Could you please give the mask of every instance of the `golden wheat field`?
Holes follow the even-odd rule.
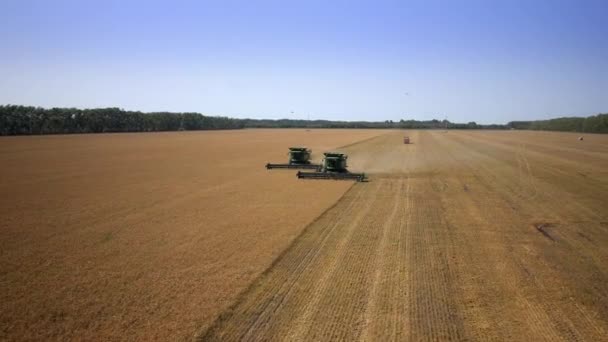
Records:
[[[309,222],[338,200],[352,184],[345,182],[321,183],[299,183],[292,172],[269,173],[264,167],[267,161],[287,162],[287,146],[303,144],[312,148],[315,159],[324,150],[349,144],[378,135],[381,131],[299,130],[246,130],[242,131],[16,137],[0,138],[0,251],[0,339],[111,340],[188,340],[211,323],[251,281],[267,268]]]
[[[16,137],[0,138],[0,339],[103,340],[364,340],[368,341],[443,340],[599,341],[608,339],[608,135],[585,135],[584,141],[569,133],[502,131],[258,130],[235,131]],[[369,173],[369,182],[296,179],[294,170],[265,170],[265,162],[286,162],[287,146],[304,145],[313,149],[313,159],[318,161],[325,150],[347,152],[350,170]],[[404,134],[411,138],[412,144],[402,144]]]

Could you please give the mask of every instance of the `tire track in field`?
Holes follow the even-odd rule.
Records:
[[[377,194],[377,200],[373,210],[355,227],[355,232],[343,249],[334,251],[341,254],[341,259],[326,272],[329,276],[321,281],[323,286],[312,292],[317,294],[309,303],[305,318],[299,320],[305,322],[303,329],[307,334],[293,335],[293,340],[352,340],[357,339],[364,324],[364,316],[369,296],[369,289],[373,283],[374,270],[384,234],[392,226],[392,220],[397,210],[403,187],[401,181],[393,181],[381,179],[375,181],[385,184],[383,193]]]
[[[310,279],[319,276],[318,272],[323,270],[320,259],[330,259],[335,247],[345,243],[343,234],[348,234],[369,211],[374,202],[373,198],[380,190],[381,183],[376,182],[353,187],[336,206],[328,211],[310,226],[304,232],[272,267],[246,291],[234,307],[220,317],[215,323],[200,339],[205,340],[254,340],[263,335],[271,335],[276,332],[269,328],[281,320],[277,319],[282,313],[286,319],[293,315],[288,311],[298,311],[298,295],[310,292],[310,289],[299,285],[313,283]]]
[[[487,197],[494,192],[489,185],[493,183],[496,185],[495,178],[487,178],[492,172],[484,167],[473,169],[460,159],[467,147],[452,142],[448,145],[446,139],[436,139],[435,143],[442,146],[442,150],[446,152],[444,157],[447,163],[466,167],[474,174],[477,181],[474,186],[475,196],[459,196],[461,215],[466,212],[466,220],[473,229],[469,229],[465,232],[469,237],[462,242],[468,244],[464,251],[474,251],[478,254],[465,262],[470,266],[478,266],[476,259],[482,259],[490,261],[481,265],[481,269],[476,267],[477,278],[486,278],[491,281],[498,278],[502,279],[502,274],[509,274],[501,285],[500,289],[496,289],[492,295],[486,292],[486,296],[500,298],[499,292],[507,293],[511,303],[522,306],[522,312],[527,316],[526,323],[533,323],[531,327],[533,331],[541,327],[551,326],[549,318],[537,305],[533,306],[521,292],[521,281],[517,279],[521,271],[511,264],[513,260],[507,249],[508,245],[504,243],[489,250],[485,247],[493,244],[487,239],[496,240],[503,238],[502,230],[509,230],[503,225],[510,221],[504,217],[504,212],[497,211],[496,206],[500,207],[500,199]],[[553,330],[540,331],[536,337],[542,336],[557,338]],[[455,187],[459,188],[463,186],[463,180],[459,177],[455,177],[450,181]],[[466,224],[458,217],[451,216],[451,221],[458,226],[462,227]],[[488,227],[480,233],[474,227]],[[446,202],[455,200],[455,198],[446,198]],[[480,286],[474,286],[483,291],[487,290]],[[478,274],[482,270],[483,274]]]
[[[412,212],[412,225],[408,238],[409,254],[407,258],[407,263],[410,267],[408,284],[410,289],[409,302],[409,310],[411,326],[409,340],[415,340],[427,339],[434,340],[461,340],[465,338],[459,307],[453,296],[456,283],[455,268],[453,262],[454,247],[449,226],[442,215],[440,200],[437,189],[444,189],[445,185],[441,180],[434,177],[418,180],[413,199],[416,203]]]
[[[583,192],[587,195],[574,203],[580,205],[585,204],[596,211],[601,212],[604,208],[592,204],[603,203],[605,199],[604,195],[608,188],[608,184],[605,177],[601,179],[586,177],[583,179],[576,179],[582,176],[577,172],[579,169],[584,170],[589,166],[585,164],[577,164],[566,154],[561,158],[557,156],[532,150],[528,145],[526,145],[525,154],[525,160],[529,166],[532,162],[536,165],[534,175],[528,174],[537,180],[541,180],[548,185],[554,190],[565,191],[570,195],[574,195]],[[500,155],[500,161],[504,163],[506,154],[513,153],[515,143],[508,145],[478,136],[469,135],[453,136],[451,142],[466,145],[474,153],[479,153],[498,162]],[[608,164],[597,161],[593,168],[605,168]],[[480,162],[479,165],[487,168],[488,163]],[[512,167],[507,163],[507,170]],[[593,198],[596,201],[588,201]]]
[[[487,186],[487,182],[475,182],[475,196],[464,196],[452,193],[444,199],[449,207],[454,205],[449,202],[459,199],[459,210],[447,210],[451,221],[466,238],[461,240],[460,257],[465,268],[458,271],[465,277],[462,287],[466,292],[459,295],[470,304],[465,315],[468,325],[480,321],[481,325],[472,325],[473,336],[495,339],[501,339],[526,336],[534,340],[547,338],[551,340],[559,339],[559,335],[541,303],[532,300],[521,290],[524,286],[523,272],[518,266],[513,264],[513,256],[510,251],[508,243],[494,244],[503,237],[501,230],[508,230],[502,225],[509,222],[509,218],[503,217],[504,213],[494,209],[496,198],[489,198],[482,195],[493,193],[490,189],[480,192],[479,185]],[[438,136],[432,136],[434,143],[442,146],[446,163],[468,167],[458,159],[463,155],[465,148],[457,144],[446,144],[445,138]],[[499,318],[495,317],[493,312],[485,312],[486,298],[493,301],[492,305],[505,308]],[[463,185],[462,179],[454,176],[450,182],[451,187],[461,189]],[[484,180],[488,174],[471,169],[477,180]],[[516,311],[522,315],[516,318],[509,315]],[[520,319],[524,320],[515,326],[509,324]],[[490,227],[479,233],[478,227]],[[486,326],[495,326],[493,330],[487,330]],[[479,327],[485,330],[481,335],[479,332]],[[500,327],[509,322],[505,328]],[[461,230],[467,226],[466,232]],[[500,279],[500,283],[495,282]]]
[[[399,304],[407,302],[407,291],[399,291],[407,283],[405,263],[398,262],[405,259],[405,239],[401,238],[409,223],[411,203],[410,192],[410,178],[405,178],[405,184],[399,185],[405,188],[402,195],[398,196],[390,216],[383,226],[383,234],[375,264],[376,269],[372,285],[370,290],[369,299],[365,313],[364,325],[360,340],[369,341],[381,339],[397,340],[403,338],[399,328],[403,325],[408,326],[404,320],[405,312]]]
[[[202,340],[398,340],[438,339],[461,340],[465,337],[457,303],[452,297],[456,280],[454,269],[450,264],[453,257],[452,238],[448,225],[436,209],[440,205],[438,196],[428,190],[438,184],[435,180],[425,177],[412,179],[404,173],[385,176],[376,175],[371,183],[354,185],[348,195],[306,230],[278,262],[244,294],[241,300],[203,335]],[[372,140],[376,148],[393,145],[393,137],[387,137],[385,141]]]
[[[463,287],[478,292],[476,296],[465,292],[462,296],[468,298],[477,298],[477,305],[487,305],[486,297],[505,301],[502,307],[507,308],[500,317],[494,317],[493,312],[484,312],[480,316],[496,320],[492,324],[501,327],[492,332],[502,334],[501,339],[526,336],[530,339],[571,340],[600,339],[606,334],[594,315],[574,300],[575,292],[568,288],[568,279],[551,265],[554,259],[540,260],[537,251],[546,250],[553,253],[564,253],[569,247],[566,241],[558,242],[562,247],[549,243],[529,228],[525,213],[545,212],[551,216],[563,216],[563,211],[547,210],[546,201],[529,201],[529,207],[517,209],[510,204],[516,202],[516,195],[503,180],[514,179],[508,173],[518,173],[508,168],[488,169],[496,162],[488,160],[479,167],[473,168],[467,166],[473,174],[478,174],[474,195],[464,196],[453,193],[445,197],[446,204],[458,200],[459,210],[448,210],[448,217],[458,226],[465,226],[465,222],[474,227],[493,227],[480,233],[474,228],[462,232],[469,238],[459,241],[465,245],[462,249],[467,259],[462,263],[470,265],[478,277],[487,279],[481,287],[477,279]],[[468,146],[452,141],[448,144],[440,138],[438,143],[442,145],[449,163],[458,163]],[[500,183],[487,176],[500,169]],[[452,178],[453,183],[460,183],[454,188],[462,188],[463,178]],[[593,269],[593,263],[590,259],[584,267]],[[479,307],[473,306],[469,312],[477,312],[479,318]],[[567,252],[574,256],[579,253],[575,248]],[[488,264],[479,264],[478,259],[488,260]],[[569,297],[571,302],[563,301],[563,297]],[[514,325],[510,322],[526,319]],[[463,212],[469,213],[466,217],[462,217]],[[462,273],[471,273],[464,269]],[[469,318],[470,323],[476,321]]]
[[[320,326],[312,322],[318,316],[317,307],[324,307],[322,295],[331,290],[332,286],[336,286],[336,274],[342,271],[345,261],[353,256],[347,254],[351,251],[353,242],[358,238],[358,227],[379,208],[379,204],[389,184],[380,182],[368,190],[373,191],[367,195],[373,194],[373,198],[363,197],[358,204],[365,206],[355,208],[362,215],[345,215],[341,219],[344,223],[343,229],[325,247],[315,265],[311,265],[311,269],[305,273],[299,283],[299,291],[288,304],[283,313],[279,313],[269,329],[269,336],[279,339],[286,335],[292,340],[298,340],[310,333],[311,329]],[[329,323],[325,320],[324,325]],[[360,259],[364,258],[363,254]]]
[[[284,254],[204,336],[203,340],[355,340],[378,341],[419,340],[603,340],[608,330],[601,308],[606,301],[602,283],[606,273],[601,269],[604,247],[585,248],[604,241],[603,214],[592,210],[601,205],[578,200],[579,196],[569,193],[573,186],[561,187],[556,184],[563,176],[555,165],[544,169],[542,156],[530,152],[524,143],[510,147],[478,144],[476,140],[454,133],[416,132],[414,145],[402,146],[398,135],[385,135],[354,146],[348,152],[363,165],[374,165],[370,183],[354,185],[344,198],[308,227]],[[548,231],[554,239],[543,237],[528,221],[549,216],[560,222],[576,220],[593,224],[583,235],[568,233],[565,225]],[[560,198],[574,201],[573,205],[560,209]]]

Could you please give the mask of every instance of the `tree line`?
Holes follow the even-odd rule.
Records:
[[[597,115],[586,117],[565,117],[546,120],[528,121],[513,121],[506,124],[510,128],[518,129],[537,130],[560,131],[582,132],[589,133],[608,133],[608,114],[597,114]]]
[[[44,109],[39,107],[8,105],[2,105],[0,109],[0,135],[56,134],[81,133],[130,132],[153,132],[164,131],[197,130],[236,129],[244,128],[243,120],[220,117],[205,116],[198,113],[171,113],[167,112],[145,113],[133,111],[127,111],[117,108],[89,109],[61,108]]]
[[[384,128],[395,129],[507,129],[506,125],[481,125],[474,122],[464,123],[454,123],[447,120],[425,120],[421,121],[417,120],[403,120],[396,121],[390,120],[373,122],[367,121],[341,121],[319,120],[303,120],[281,119],[276,120],[264,119],[245,119],[245,127],[248,128],[367,128],[380,129]]]
[[[205,115],[198,113],[176,113],[164,112],[144,113],[137,111],[127,111],[117,108],[86,109],[66,108],[54,108],[48,109],[37,107],[13,105],[0,105],[0,135],[23,135],[122,132],[150,132],[192,130],[210,130],[256,128],[338,128],[411,129],[516,129],[570,131],[596,133],[608,133],[608,114],[600,114],[586,118],[570,117],[536,121],[512,121],[505,125],[496,124],[484,125],[475,122],[461,123],[454,123],[447,120],[389,120],[372,122],[366,121],[297,120],[287,119],[272,120],[268,119],[238,119]]]

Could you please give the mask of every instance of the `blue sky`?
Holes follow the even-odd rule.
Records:
[[[21,104],[48,107],[114,107],[146,111],[194,111],[212,115],[263,118],[297,118],[353,120],[447,119],[460,122],[501,123],[513,120],[536,119],[568,115],[589,115],[608,111],[608,1],[518,1],[228,1],[129,1],[1,0],[0,5],[0,104]]]

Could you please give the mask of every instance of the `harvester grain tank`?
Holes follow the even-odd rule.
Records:
[[[311,150],[304,147],[290,147],[288,153],[289,159],[287,164],[275,164],[267,163],[266,166],[267,169],[312,169],[316,170],[320,168],[320,165],[311,163],[310,159],[312,152]]]
[[[364,173],[352,173],[347,170],[347,155],[342,153],[326,152],[320,168],[317,172],[303,172],[299,171],[297,174],[297,178],[310,179],[324,179],[347,180],[365,181],[366,177]]]

